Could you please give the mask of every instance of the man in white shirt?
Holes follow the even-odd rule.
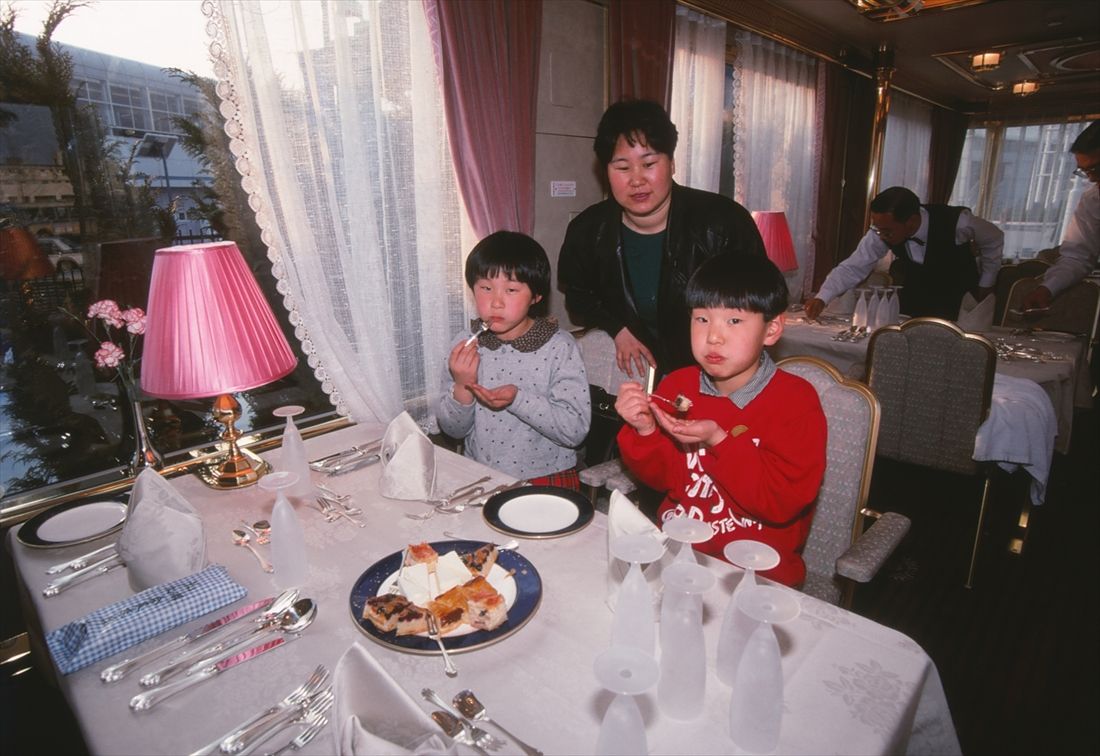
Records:
[[[1074,173],[1089,180],[1091,184],[1081,196],[1063,238],[1058,259],[1043,275],[1042,282],[1024,301],[1024,308],[1047,309],[1054,298],[1083,279],[1096,267],[1100,250],[1100,121],[1095,121],[1079,134],[1070,149],[1078,166]]]
[[[970,290],[979,301],[992,292],[1003,254],[1003,232],[990,222],[972,215],[967,208],[942,205],[921,205],[916,195],[905,187],[890,187],[871,201],[871,227],[852,254],[829,273],[817,295],[805,302],[806,317],[816,318],[830,301],[862,282],[887,252],[894,251],[895,259],[890,270],[894,282],[902,287],[899,293],[901,312],[914,317],[930,316],[956,320],[963,295]],[[971,243],[978,248],[976,260],[971,247]]]

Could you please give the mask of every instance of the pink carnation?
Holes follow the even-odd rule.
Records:
[[[112,342],[106,341],[101,343],[100,349],[95,352],[94,357],[97,366],[101,368],[117,368],[121,362],[125,357],[125,352],[116,344]]]
[[[103,320],[113,327],[119,328],[123,326],[122,312],[118,304],[112,300],[101,300],[92,304],[88,310],[87,317],[92,318],[99,318]]]
[[[146,326],[146,316],[144,311],[140,308],[132,308],[121,312],[121,318],[126,324],[127,329],[131,334],[138,335],[144,334]]]

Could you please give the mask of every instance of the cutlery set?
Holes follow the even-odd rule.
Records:
[[[117,552],[115,543],[81,556],[71,561],[53,566],[47,569],[47,574],[56,574],[72,569],[71,573],[55,579],[50,582],[43,588],[42,592],[45,597],[53,597],[75,584],[106,573],[118,567],[124,566],[124,562]],[[97,556],[102,557],[95,562],[89,561]]]
[[[482,722],[493,726],[519,747],[528,756],[543,756],[541,751],[529,745],[489,717],[484,706],[472,691],[468,689],[458,692],[450,704],[431,688],[423,688],[420,695],[441,709],[431,713],[432,718],[449,737],[462,744],[471,747],[480,754],[505,748],[507,742],[477,726],[476,722]]]
[[[343,474],[362,467],[379,462],[381,458],[381,440],[380,439],[361,445],[356,445],[344,450],[318,458],[309,462],[310,469],[330,476]]]
[[[513,483],[499,485],[487,491],[480,485],[490,480],[489,475],[459,488],[447,495],[439,499],[424,501],[434,507],[426,513],[405,513],[406,518],[417,520],[427,520],[438,514],[455,514],[463,512],[466,508],[474,508],[484,506],[494,495],[528,485],[528,481],[517,481]]]

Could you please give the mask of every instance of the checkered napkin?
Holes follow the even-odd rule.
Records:
[[[199,572],[147,589],[124,600],[101,608],[81,618],[49,632],[46,637],[47,645],[61,673],[69,674],[102,659],[120,652],[145,640],[235,601],[246,595],[247,590],[231,579],[223,565],[212,565]]]

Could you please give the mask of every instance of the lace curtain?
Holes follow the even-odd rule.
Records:
[[[816,61],[792,49],[749,32],[740,31],[735,34],[736,57],[728,83],[732,105],[733,139],[734,199],[750,210],[780,210],[785,212],[792,235],[799,265],[798,270],[786,274],[792,297],[799,301],[808,291],[809,281],[805,278],[806,261],[814,256],[813,228],[816,193],[815,166],[817,162],[814,147]]]
[[[405,409],[423,419],[441,388],[443,363],[451,337],[464,325],[464,305],[459,203],[445,131],[442,102],[422,5],[401,0],[362,1],[294,0],[205,0],[219,93],[238,169],[269,250],[275,276],[308,361],[339,412],[360,421],[387,421]]]
[[[678,146],[675,153],[676,181],[686,186],[715,192],[719,190],[724,113],[726,22],[677,5],[670,115],[679,132]]]
[[[1072,175],[1077,164],[1068,149],[1087,124],[1079,122],[978,127],[968,130],[962,158],[950,203],[969,206],[980,216],[996,224],[1005,234],[1005,258],[1032,258],[1039,251],[1059,244],[1081,194],[1089,185],[1089,180]]]
[[[896,90],[891,95],[883,153],[883,161],[879,190],[894,186],[902,186],[910,189],[925,203],[929,199],[929,173],[932,133],[932,106]]]

